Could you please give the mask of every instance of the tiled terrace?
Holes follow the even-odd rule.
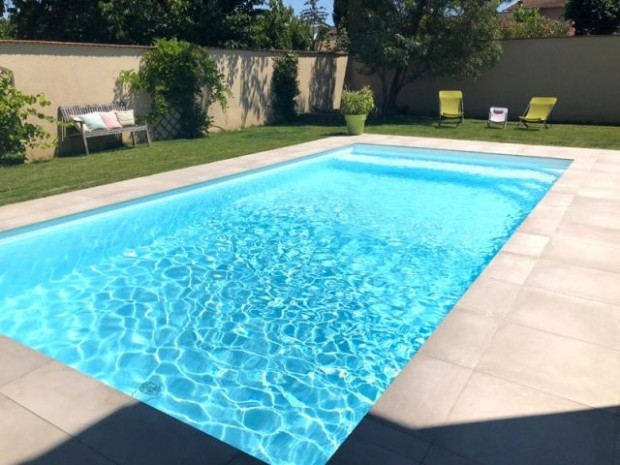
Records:
[[[364,465],[513,465],[530,464],[620,465],[620,177],[620,152],[614,151],[367,135],[354,138],[337,137],[0,208],[0,231],[238,172],[356,142],[441,148],[575,159],[571,166],[522,225],[332,459],[331,464]],[[259,462],[230,447],[53,360],[0,335],[0,464],[164,464],[247,465]]]

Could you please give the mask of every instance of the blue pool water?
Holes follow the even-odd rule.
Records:
[[[567,166],[567,161],[358,145],[290,164],[139,201],[0,236],[0,332],[42,352],[274,465],[325,463],[455,304],[463,293]]]

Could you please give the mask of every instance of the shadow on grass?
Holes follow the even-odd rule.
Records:
[[[370,414],[365,417],[329,461],[328,465],[375,465],[388,464],[411,465],[482,465],[504,464],[509,465],[613,465],[616,436],[616,415],[603,410],[586,409],[577,411],[467,422],[427,428],[413,429]],[[20,463],[24,465],[60,464],[65,465],[170,465],[258,465],[262,462],[221,441],[199,431],[144,404],[136,404],[119,410],[78,433],[63,443],[54,445],[38,456]]]

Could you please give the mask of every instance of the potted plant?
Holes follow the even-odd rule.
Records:
[[[375,108],[374,95],[369,86],[365,86],[360,90],[356,91],[345,89],[342,94],[341,100],[340,111],[344,114],[347,126],[347,133],[350,135],[359,135],[363,133],[365,121],[369,113]]]

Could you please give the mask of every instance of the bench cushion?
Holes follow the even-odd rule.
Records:
[[[117,119],[122,126],[130,126],[135,124],[135,119],[134,110],[127,110],[123,111],[117,111],[113,112],[115,113]]]
[[[114,129],[122,127],[118,120],[114,111],[111,111],[107,112],[101,112],[99,113],[107,129]]]
[[[96,112],[92,112],[94,113],[90,113],[79,115],[78,116],[88,127],[91,131],[99,129],[108,129],[100,114]]]

